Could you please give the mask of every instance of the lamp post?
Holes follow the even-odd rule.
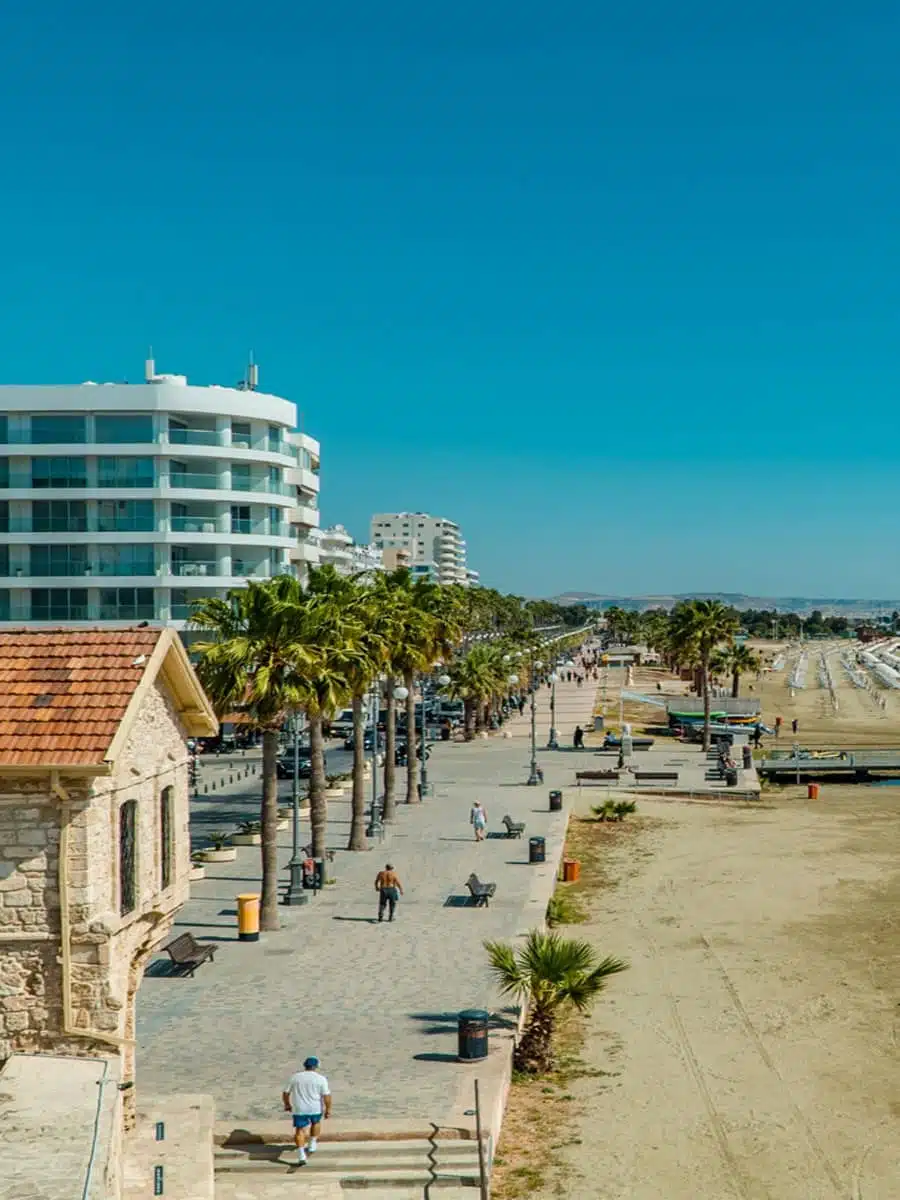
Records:
[[[555,689],[559,678],[555,670],[550,675],[549,680],[551,684],[550,721],[550,725],[548,745],[548,749],[554,750],[558,749],[558,732],[556,728],[556,704]]]
[[[426,735],[426,709],[425,680],[423,676],[421,690],[422,698],[421,740],[422,754],[420,794],[422,798],[431,793],[431,786],[428,781],[427,768]],[[441,674],[436,681],[441,688],[447,687],[452,681],[448,674]]]
[[[292,817],[292,856],[288,865],[290,874],[289,884],[284,901],[287,906],[308,904],[308,898],[302,884],[302,868],[303,860],[301,856],[300,839],[299,757],[300,729],[300,715],[295,712],[292,717],[293,737]]]
[[[531,703],[530,707],[531,723],[531,753],[530,772],[527,782],[527,786],[537,786],[540,782],[538,771],[536,755],[536,700],[537,672],[543,665],[541,661],[532,659],[531,676]]]
[[[395,700],[404,703],[407,699],[409,695],[409,691],[406,687],[402,685],[394,689],[394,696]],[[407,756],[411,752],[411,744],[414,752],[414,741],[415,729],[410,730],[407,725]]]
[[[378,678],[373,681],[371,697],[371,715],[373,731],[372,762],[371,768],[372,780],[372,788],[370,818],[369,826],[366,831],[366,836],[371,837],[375,836],[381,823],[378,802],[378,765],[377,730],[379,706]]]

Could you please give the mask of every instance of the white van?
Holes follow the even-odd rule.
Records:
[[[335,738],[345,738],[351,735],[353,731],[353,711],[350,707],[339,712],[330,723],[331,731],[331,736]]]

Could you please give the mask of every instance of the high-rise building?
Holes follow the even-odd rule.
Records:
[[[408,551],[410,558],[409,565],[413,576],[428,578],[440,583],[468,586],[470,581],[466,560],[466,544],[456,523],[445,518],[431,516],[425,513],[380,513],[373,516],[371,522],[371,543],[382,551],[403,549]]]
[[[183,628],[195,598],[224,595],[230,589],[305,565],[305,538],[318,524],[318,442],[297,432],[295,404],[257,391],[254,367],[245,385],[234,388],[189,386],[184,376],[157,375],[150,360],[145,384],[0,387],[0,572],[7,586],[0,588],[0,623],[34,625],[147,623]]]
[[[317,538],[320,565],[331,564],[341,575],[350,576],[383,569],[383,561],[381,552],[373,546],[356,544],[352,537],[343,525],[337,524],[320,531]]]

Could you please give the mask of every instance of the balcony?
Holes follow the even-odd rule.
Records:
[[[173,488],[185,488],[215,490],[220,488],[219,475],[211,473],[172,471],[169,476],[169,485]]]
[[[170,428],[167,433],[169,444],[178,445],[221,446],[226,444],[223,435],[213,429]]]
[[[217,532],[217,522],[214,517],[204,516],[173,516],[169,519],[172,532],[177,532],[201,534],[213,534]]]
[[[70,606],[66,609],[41,607],[32,605],[30,609],[26,606],[11,606],[8,612],[0,614],[0,623],[22,624],[30,622],[65,623],[75,621],[83,622],[112,620],[119,621],[160,620],[153,605],[98,605]]]
[[[169,565],[163,565],[160,569],[160,573],[186,577],[193,577],[213,575],[219,574],[219,566],[217,560],[186,560],[182,561],[174,561]]]
[[[245,492],[257,492],[287,496],[294,496],[294,488],[280,481],[272,480],[266,477],[250,478],[232,475],[231,484],[231,490]]]
[[[231,574],[236,577],[269,578],[271,574],[269,560],[258,560],[254,562],[232,557],[232,563]]]

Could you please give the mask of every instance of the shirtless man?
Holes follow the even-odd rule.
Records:
[[[389,910],[389,922],[393,921],[398,898],[403,895],[403,889],[398,876],[389,862],[378,874],[375,881],[375,889],[379,894],[379,901],[378,922],[383,920],[385,909]]]

